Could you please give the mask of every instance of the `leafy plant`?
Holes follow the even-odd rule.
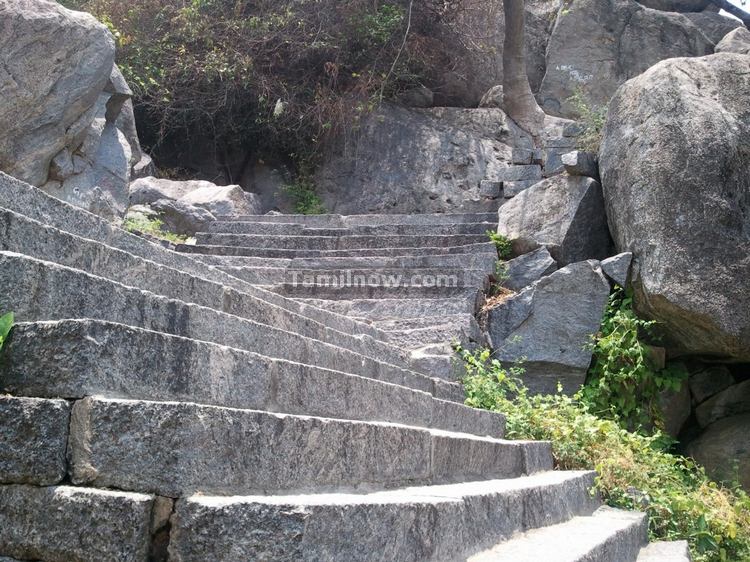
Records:
[[[0,317],[0,351],[2,348],[4,343],[7,339],[12,329],[14,322],[14,314],[11,312]]]
[[[168,241],[175,244],[182,244],[186,242],[189,237],[177,234],[166,230],[162,219],[135,218],[131,217],[125,220],[122,227],[129,232],[145,234],[159,239]]]
[[[507,237],[494,231],[488,230],[485,234],[489,237],[490,241],[494,243],[497,249],[499,260],[508,260],[512,255],[512,243]]]
[[[579,149],[590,152],[598,153],[600,148],[603,130],[607,115],[607,107],[591,106],[581,88],[577,88],[567,101],[572,104],[578,116],[583,129],[577,140]]]
[[[580,392],[579,398],[596,414],[620,421],[624,427],[634,429],[653,426],[662,427],[662,413],[659,406],[659,393],[668,390],[678,391],[688,376],[687,371],[678,363],[661,370],[654,366],[649,346],[643,343],[642,337],[650,334],[655,322],[639,319],[633,310],[632,297],[627,295],[622,288],[618,288],[611,296],[604,316],[600,333],[593,337],[592,347],[594,359],[586,384]]]
[[[325,214],[327,211],[321,199],[315,190],[315,186],[312,180],[307,176],[300,176],[294,183],[284,186],[283,192],[289,196],[293,201],[295,212],[299,214],[310,215]]]
[[[725,487],[710,480],[702,469],[691,459],[670,453],[664,444],[666,440],[658,433],[648,436],[626,430],[615,421],[597,416],[581,401],[561,394],[530,396],[521,379],[523,371],[519,366],[507,370],[486,350],[471,352],[459,349],[467,374],[464,382],[469,406],[501,412],[507,417],[507,436],[512,439],[550,440],[552,444],[556,467],[565,470],[597,470],[596,487],[607,504],[618,508],[643,510],[648,514],[650,535],[653,540],[688,540],[695,560],[699,562],[718,562],[750,559],[750,497],[737,487]]]

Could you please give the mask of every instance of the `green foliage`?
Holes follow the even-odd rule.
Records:
[[[129,232],[145,234],[159,239],[168,241],[175,244],[182,244],[186,242],[188,237],[170,232],[166,230],[163,221],[160,219],[135,218],[131,217],[126,219],[123,224],[123,228]]]
[[[5,341],[8,337],[13,326],[14,322],[14,314],[11,312],[0,317],[0,350],[1,350]]]
[[[508,260],[512,255],[512,242],[505,236],[496,232],[488,230],[486,233],[491,242],[495,243],[500,260]]]
[[[327,211],[322,201],[316,192],[314,183],[309,176],[299,176],[294,183],[284,186],[283,192],[289,196],[293,201],[295,212],[299,214],[312,215],[325,214]]]
[[[750,499],[741,489],[724,487],[712,481],[691,459],[669,453],[660,434],[648,436],[628,431],[614,421],[597,416],[578,400],[562,395],[530,396],[520,377],[524,371],[518,367],[507,370],[484,349],[473,353],[458,349],[466,365],[467,376],[464,381],[467,394],[466,403],[471,406],[501,412],[506,415],[509,439],[551,440],[557,468],[565,470],[597,470],[596,486],[606,503],[614,507],[643,510],[650,516],[650,537],[655,540],[688,540],[695,560],[699,562],[718,562],[730,560],[750,560]]]
[[[607,115],[607,107],[591,106],[582,90],[579,87],[567,101],[572,104],[577,113],[583,129],[582,133],[578,138],[578,148],[589,152],[598,153],[600,148],[603,130]]]
[[[662,418],[658,398],[661,392],[667,390],[679,391],[688,374],[681,364],[672,365],[662,370],[655,367],[649,346],[643,343],[642,337],[648,336],[656,322],[640,320],[633,311],[632,297],[626,295],[623,289],[619,288],[611,295],[604,317],[600,333],[593,337],[592,349],[594,354],[594,362],[585,385],[578,396],[597,415],[617,420],[625,427],[632,429],[643,427],[662,427]]]

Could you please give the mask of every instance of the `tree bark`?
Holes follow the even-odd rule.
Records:
[[[750,28],[750,14],[741,8],[737,6],[728,0],[713,0],[713,4],[733,15],[740,19],[749,30]]]
[[[523,0],[503,0],[505,19],[505,32],[503,58],[503,69],[504,107],[507,114],[522,128],[535,137],[539,136],[544,124],[545,114],[538,104],[531,90],[526,69],[525,46],[525,13]]]

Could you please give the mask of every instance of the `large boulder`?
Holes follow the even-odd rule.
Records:
[[[579,176],[558,175],[543,181],[523,191],[500,208],[498,233],[508,238],[512,243],[514,255],[522,255],[545,245],[560,266],[588,259],[603,259],[611,254],[611,244],[600,183],[591,178]]]
[[[0,5],[0,131],[0,170],[39,187],[47,181],[50,161],[65,148],[72,152],[83,141],[95,116],[98,98],[108,83],[112,71],[115,51],[114,41],[108,30],[90,15],[65,9],[55,2],[46,0],[4,0]]]
[[[569,117],[577,116],[575,104],[568,99],[579,91],[591,106],[605,106],[620,85],[629,79],[638,75],[659,61],[674,57],[707,55],[713,52],[713,44],[689,18],[682,14],[648,9],[633,0],[573,0],[562,10],[549,42],[546,74],[538,95],[540,103],[547,113]]]
[[[744,28],[743,24],[736,18],[724,16],[723,14],[709,11],[703,11],[684,14],[690,21],[698,27],[701,31],[712,43],[717,44],[728,34],[734,30],[740,28]]]
[[[750,65],[745,55],[719,54],[702,58],[665,60],[623,86],[612,101],[600,156],[600,167],[611,230],[618,250],[633,252],[637,266],[633,274],[636,311],[659,322],[669,347],[676,353],[703,354],[735,361],[750,361],[750,292],[745,290],[750,273],[750,115],[746,106],[750,95]]]
[[[700,12],[708,8],[712,1],[713,0],[638,0],[639,3],[649,8],[665,11],[676,12]]]
[[[739,477],[739,482],[746,491],[750,491],[750,414],[744,414],[723,419],[708,427],[698,438],[690,443],[687,448],[687,453],[706,468],[707,473],[713,478],[720,481],[733,482]]]
[[[480,183],[484,180],[495,180],[512,163],[513,147],[532,147],[531,138],[522,131],[499,109],[462,109],[456,108],[408,109],[387,104],[365,120],[356,139],[343,139],[327,156],[316,177],[318,191],[329,211],[344,214],[457,212],[496,211],[499,202],[480,195]]]
[[[495,357],[505,364],[511,365],[515,362],[524,359],[524,382],[533,393],[555,393],[559,381],[566,393],[574,393],[584,383],[593,352],[586,346],[591,342],[591,336],[598,333],[610,293],[610,285],[602,273],[597,261],[592,260],[574,264],[554,272],[507,299],[487,313],[487,329]]]
[[[728,34],[716,45],[716,53],[724,52],[740,54],[746,55],[750,55],[750,30],[744,27],[739,27]]]

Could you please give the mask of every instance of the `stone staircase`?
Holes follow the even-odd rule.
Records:
[[[606,509],[590,493],[593,473],[553,471],[550,443],[504,440],[504,416],[465,407],[460,384],[416,360],[411,345],[428,341],[420,334],[445,324],[441,338],[451,334],[451,320],[471,315],[482,290],[482,271],[492,270],[494,247],[482,241],[476,217],[378,219],[318,217],[290,233],[282,217],[265,217],[265,234],[241,234],[249,220],[222,223],[187,254],[174,252],[118,229],[104,221],[0,173],[0,311],[14,310],[18,322],[0,357],[0,561],[174,561],[421,560],[607,561],[686,560],[683,544],[646,546],[645,516]],[[386,298],[352,293],[345,299],[294,293],[276,269],[336,271],[341,268],[471,271],[459,294],[400,292]],[[460,234],[451,234],[451,221],[464,221]],[[310,228],[325,230],[305,242]]]

